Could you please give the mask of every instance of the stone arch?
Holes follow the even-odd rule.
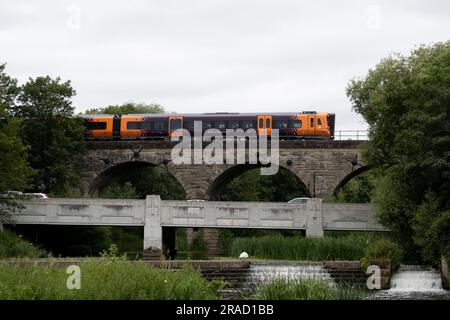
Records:
[[[371,167],[367,165],[364,165],[359,168],[355,170],[354,170],[348,174],[343,178],[340,181],[334,189],[332,194],[334,195],[332,196],[336,196],[340,189],[342,189],[350,180],[359,175],[371,169]]]
[[[155,167],[159,165],[155,163],[148,161],[142,160],[137,161],[126,161],[115,164],[107,168],[98,174],[92,181],[89,186],[89,193],[92,194],[101,191],[104,187],[110,183],[121,179],[126,177],[130,170],[134,170],[149,167]],[[173,170],[166,168],[168,173],[170,173],[183,189],[186,192],[184,184],[180,182]]]
[[[226,185],[234,179],[244,173],[250,170],[263,167],[259,162],[258,164],[240,164],[232,166],[227,168],[215,177],[213,181],[210,183],[206,192],[207,198],[212,201],[219,200],[224,190]],[[302,178],[288,167],[280,165],[280,168],[286,169],[288,171],[293,174],[304,187],[304,189],[308,191],[308,195],[310,198],[311,194],[310,190],[304,182]]]

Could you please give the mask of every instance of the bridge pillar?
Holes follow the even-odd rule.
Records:
[[[322,204],[322,199],[316,198],[312,198],[307,200],[306,223],[306,237],[323,237],[324,235],[323,225]]]
[[[159,195],[148,195],[146,199],[145,226],[144,224],[144,250],[151,248],[162,250],[163,247],[162,242],[162,231],[160,215],[161,213],[161,200]]]

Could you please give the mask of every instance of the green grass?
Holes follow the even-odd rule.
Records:
[[[103,257],[95,259],[89,259],[80,263],[81,275],[81,289],[68,290],[66,286],[68,275],[65,269],[54,269],[40,266],[24,267],[14,267],[0,266],[0,300],[7,299],[46,300],[50,299],[115,300],[132,300],[136,299],[143,300],[202,299],[217,299],[217,285],[204,279],[199,272],[187,267],[179,271],[149,267],[140,262],[132,262],[119,258]]]
[[[366,294],[364,291],[355,287],[338,287],[337,285],[330,283],[323,279],[307,278],[309,279],[299,279],[286,281],[282,279],[278,279],[257,289],[257,292],[251,297],[252,299],[271,300],[356,300],[363,299]]]
[[[4,230],[2,233],[0,230],[0,258],[6,258],[15,257],[20,258],[27,257],[31,258],[44,257],[48,256],[45,250],[38,248],[34,246],[29,242],[25,240],[20,236],[14,233],[7,230]]]
[[[241,252],[246,251],[252,258],[289,260],[322,261],[329,260],[359,260],[365,255],[365,248],[377,242],[382,238],[377,234],[366,233],[364,234],[351,234],[344,236],[328,236],[321,238],[307,238],[298,236],[286,237],[279,235],[234,239],[230,247],[230,252],[232,256],[237,257]]]

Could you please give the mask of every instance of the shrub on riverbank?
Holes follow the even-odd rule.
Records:
[[[32,258],[43,257],[48,256],[45,250],[36,247],[16,234],[5,229],[2,233],[0,230],[0,258],[6,258],[15,257],[19,258],[28,257]]]
[[[382,239],[365,248],[364,256],[361,259],[361,264],[363,269],[367,269],[368,265],[374,260],[391,260],[392,267],[396,270],[399,266],[403,254],[400,246],[397,244],[386,238],[387,239]]]
[[[252,298],[256,299],[271,300],[354,300],[363,299],[365,296],[365,292],[360,289],[352,287],[340,287],[323,279],[318,279],[310,278],[308,279],[299,279],[287,281],[283,279],[278,279],[257,289],[257,291]]]
[[[328,260],[359,260],[364,256],[365,248],[379,241],[381,236],[377,234],[366,233],[364,234],[359,233],[357,234],[350,234],[346,236],[316,238],[307,238],[298,236],[288,237],[284,237],[280,235],[234,239],[230,249],[231,255],[237,257],[241,252],[246,251],[252,258],[271,259],[294,260],[321,261]]]
[[[89,259],[80,263],[81,277],[81,289],[68,290],[66,286],[68,275],[65,269],[54,269],[38,266],[20,268],[0,266],[0,299],[32,299],[45,300],[49,299],[126,300],[142,299],[146,300],[195,299],[217,299],[217,289],[214,284],[204,279],[199,272],[187,267],[179,271],[153,268],[145,265],[141,262],[133,262],[113,257],[103,257],[96,259]]]

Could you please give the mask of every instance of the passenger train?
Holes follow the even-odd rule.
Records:
[[[271,129],[278,129],[280,139],[334,139],[335,113],[330,113],[310,111],[305,111],[298,113],[266,113],[262,114],[228,113],[179,114],[157,114],[123,115],[87,115],[83,116],[85,127],[85,137],[89,140],[114,140],[147,139],[164,140],[180,134],[176,130],[182,128],[187,129],[193,136],[194,130],[194,121],[201,121],[203,131],[213,128],[220,130],[224,136],[227,129],[244,129],[242,130],[254,129],[258,135],[264,135],[271,136]]]

